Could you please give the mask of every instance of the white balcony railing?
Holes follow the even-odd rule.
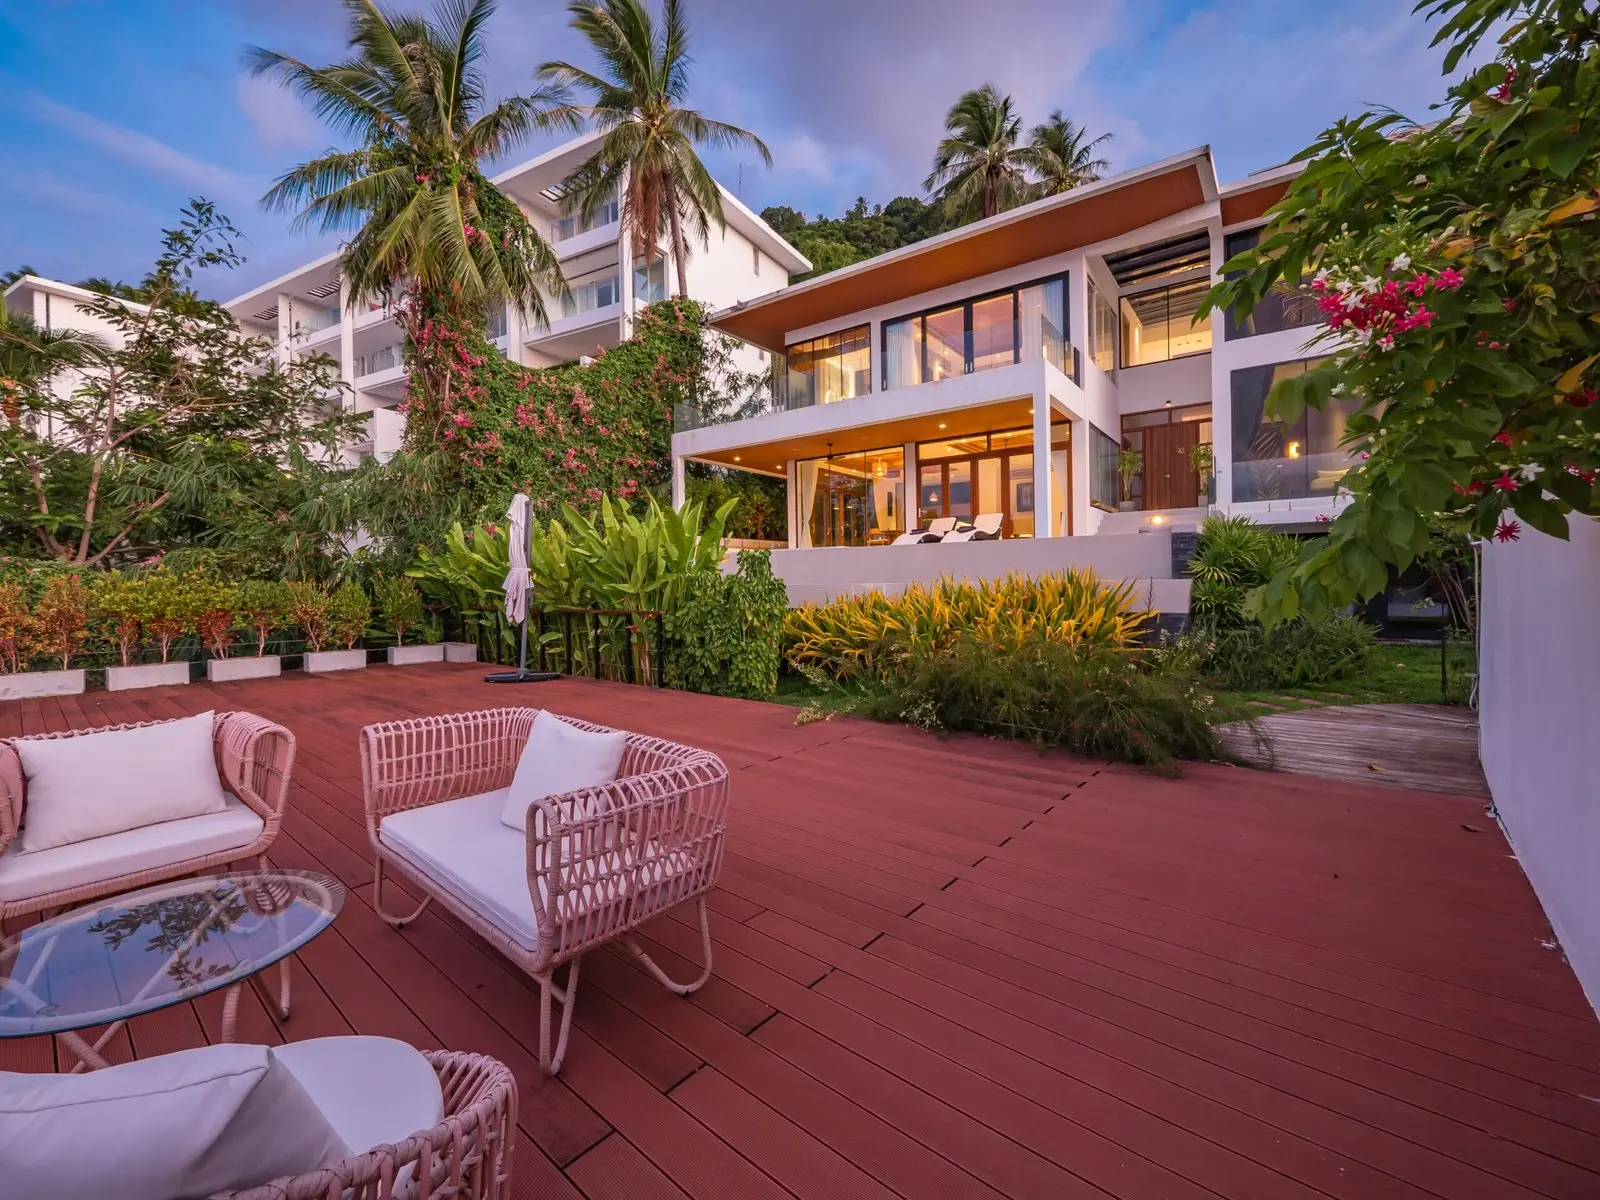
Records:
[[[338,304],[313,310],[309,314],[301,317],[297,308],[294,329],[294,337],[298,340],[303,341],[322,331],[340,323],[342,313]]]
[[[354,361],[354,374],[357,379],[403,365],[402,344],[393,343],[367,355],[357,355]]]
[[[549,230],[549,239],[552,244],[558,244],[593,230],[616,224],[620,215],[618,202],[614,199],[594,213],[592,217],[586,220],[581,213],[573,213],[550,223]]]

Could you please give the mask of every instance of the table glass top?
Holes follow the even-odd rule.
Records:
[[[162,884],[67,912],[0,940],[0,1037],[23,1037],[81,1029],[154,1011],[235,984],[289,956],[329,926],[342,907],[346,890],[337,880],[318,873],[269,870],[229,873]]]

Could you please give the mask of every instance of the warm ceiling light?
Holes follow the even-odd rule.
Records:
[[[939,423],[938,426],[939,429],[942,430],[946,428],[946,423]]]
[[[1165,523],[1166,517],[1161,514],[1154,514],[1149,519],[1151,525],[1160,525]]]
[[[736,454],[733,458],[733,462],[741,462],[741,457]]]

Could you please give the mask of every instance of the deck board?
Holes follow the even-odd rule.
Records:
[[[276,862],[334,873],[351,889],[345,913],[295,959],[295,1014],[277,1023],[248,989],[240,1009],[242,1037],[271,1042],[356,1031],[496,1055],[520,1084],[515,1196],[572,1197],[1051,1198],[1586,1198],[1600,1195],[1600,1032],[1565,962],[1542,945],[1550,931],[1500,833],[1456,776],[1432,775],[1433,792],[1396,788],[1421,776],[1350,769],[1342,781],[1197,765],[1173,781],[1090,759],[843,718],[796,727],[792,708],[575,680],[509,690],[482,684],[482,668],[441,665],[0,704],[0,736],[235,708],[259,712],[296,730],[300,753]],[[355,739],[366,722],[520,702],[698,744],[725,756],[734,778],[725,875],[711,900],[718,973],[688,1001],[666,993],[620,948],[589,956],[564,1074],[548,1081],[537,1071],[536,992],[512,966],[450,917],[432,912],[397,933],[375,912]],[[135,1020],[116,1054],[159,1054],[217,1037],[221,997]],[[648,925],[640,941],[668,970],[687,973],[699,954],[693,915],[678,911]],[[1342,723],[1355,759],[1372,752],[1372,718],[1327,717],[1322,710],[1266,718],[1306,731]],[[1417,763],[1460,752],[1461,733],[1425,714],[1405,734]],[[49,1039],[0,1043],[0,1069],[47,1072],[57,1064]],[[1415,739],[1432,731],[1443,743],[1419,752]],[[1301,760],[1325,770],[1327,748]]]

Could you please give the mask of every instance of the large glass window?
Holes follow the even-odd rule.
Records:
[[[880,450],[801,461],[796,464],[802,516],[801,545],[810,547],[884,545],[906,530],[904,453],[902,446]]]
[[[633,274],[633,287],[635,302],[645,304],[658,302],[667,299],[666,280],[666,264],[664,258],[656,258],[647,266],[635,266]]]
[[[1096,287],[1092,280],[1088,284],[1089,312],[1089,353],[1096,366],[1106,373],[1112,372],[1116,366],[1117,315],[1114,306]]]
[[[1323,361],[1316,359],[1237,370],[1231,373],[1233,460],[1233,499],[1237,502],[1333,496],[1351,461],[1350,453],[1341,445],[1347,418],[1360,407],[1357,401],[1332,399],[1323,410],[1307,407],[1292,424],[1266,414],[1266,400],[1273,386],[1283,379],[1306,372]]]
[[[1026,428],[960,436],[918,445],[917,525],[924,527],[936,519],[954,517],[967,522],[985,514],[1000,515],[1003,537],[1034,537],[1036,532],[1033,429]],[[1052,425],[1053,525],[1057,534],[1063,531],[1068,507],[1070,425],[1064,421]]]
[[[1322,319],[1314,298],[1307,290],[1275,290],[1261,299],[1248,316],[1238,320],[1231,308],[1227,310],[1224,323],[1224,336],[1227,341],[1263,334],[1318,325]],[[1255,229],[1229,234],[1226,240],[1226,255],[1229,259],[1254,247],[1259,243],[1261,229]]]
[[[1207,279],[1197,279],[1190,282],[1121,297],[1122,330],[1121,361],[1122,367],[1133,367],[1208,351],[1211,347],[1211,320],[1209,314],[1196,323],[1195,316],[1209,287]]]
[[[863,325],[851,329],[831,333],[787,348],[787,407],[794,408],[830,403],[863,395],[870,391],[870,326]]]
[[[1065,276],[884,323],[882,385],[885,390],[943,379],[1043,357],[1065,373],[1071,373],[1066,340],[1067,308]]]
[[[1118,456],[1121,448],[1118,441],[1091,423],[1089,427],[1091,440],[1090,491],[1090,503],[1099,508],[1114,510],[1121,498],[1118,465]]]
[[[550,239],[552,243],[558,243],[594,229],[618,223],[620,213],[618,201],[614,198],[599,206],[591,218],[585,219],[580,212],[569,214],[551,223],[550,228]]]

